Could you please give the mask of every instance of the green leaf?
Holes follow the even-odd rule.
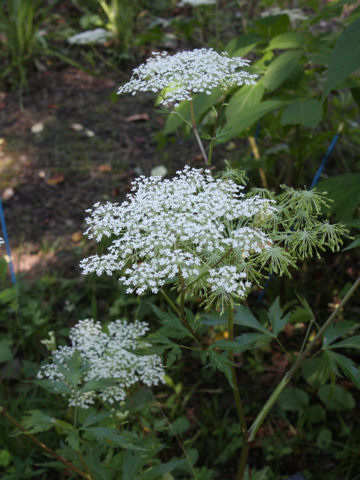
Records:
[[[360,372],[353,361],[347,357],[338,353],[332,352],[328,352],[334,362],[340,367],[345,376],[353,382],[356,387],[360,389]]]
[[[329,357],[323,353],[317,357],[311,358],[304,363],[301,368],[303,376],[307,383],[313,387],[317,388],[326,383],[329,378],[331,371],[331,366],[329,362]]]
[[[261,81],[254,85],[241,87],[230,99],[226,108],[225,114],[227,119],[238,116],[240,112],[261,102],[265,91],[265,87]]]
[[[344,30],[338,39],[331,55],[327,78],[322,96],[322,100],[324,100],[331,90],[337,86],[351,74],[360,68],[360,19],[357,19]]]
[[[277,297],[274,302],[271,306],[268,311],[268,316],[272,327],[272,331],[276,338],[288,322],[291,313],[285,314],[287,315],[282,316],[282,310],[280,306],[279,297]]]
[[[56,419],[44,413],[39,410],[30,410],[26,415],[21,422],[23,426],[28,432],[33,434],[36,433],[47,431],[55,426]]]
[[[356,248],[360,247],[360,236],[356,236],[355,239],[345,248],[341,250],[343,251],[347,251]]]
[[[273,91],[277,89],[284,81],[291,77],[296,67],[297,67],[302,56],[302,52],[296,51],[290,51],[282,54],[273,61],[269,66],[263,78],[264,85],[268,90]]]
[[[292,387],[287,387],[281,394],[277,402],[283,410],[292,411],[301,411],[308,406],[309,402],[309,398],[308,394],[304,391],[300,389]]]
[[[261,18],[257,18],[255,21],[256,26],[259,33],[268,38],[272,38],[275,36],[286,32],[289,26],[290,22],[288,15],[284,14],[276,15]]]
[[[85,429],[90,426],[98,423],[111,415],[111,412],[104,412],[98,413],[95,411],[91,411],[86,417],[86,418],[83,423],[81,429],[87,430]]]
[[[47,379],[43,379],[39,380],[36,380],[34,383],[51,392],[56,394],[69,395],[70,395],[74,392],[63,382],[59,381],[55,381]]]
[[[325,450],[326,450],[331,446],[332,442],[332,434],[330,430],[328,429],[322,429],[319,433],[316,440],[316,444],[320,449]]]
[[[219,370],[225,375],[231,387],[231,388],[235,388],[232,376],[231,366],[231,362],[226,354],[220,353],[214,350],[210,350],[206,352],[209,359],[209,366]]]
[[[360,335],[355,335],[351,337],[343,340],[328,347],[329,348],[333,349],[334,348],[347,348],[360,349]]]
[[[281,118],[281,125],[295,124],[299,124],[310,128],[314,128],[318,125],[321,120],[323,112],[322,111],[322,104],[318,100],[314,99],[309,99],[301,101],[297,101],[288,105],[284,111]]]
[[[236,116],[231,116],[227,121],[223,128],[218,133],[216,144],[218,144],[227,141],[237,136],[247,128],[251,126],[261,118],[267,114],[284,106],[289,102],[286,101],[272,99],[274,100],[267,100],[253,106],[247,108]]]
[[[187,418],[183,416],[184,417],[178,417],[175,421],[171,423],[171,425],[169,429],[169,434],[172,435],[180,435],[186,431],[190,428],[190,424],[188,419]]]
[[[165,479],[163,475],[177,468],[184,466],[188,461],[184,459],[179,460],[175,460],[159,465],[153,467],[148,471],[143,473],[142,476],[143,480],[158,480]],[[172,478],[174,477],[169,477],[169,480]]]
[[[329,347],[335,340],[354,331],[359,326],[355,322],[345,321],[341,321],[331,325],[326,331],[324,335],[322,348],[324,349]]]
[[[118,431],[112,428],[96,426],[97,427],[88,427],[85,432],[89,433],[97,439],[101,443],[107,446],[111,445],[134,450],[143,451],[145,449],[135,444],[133,439],[129,440],[125,434],[119,434]]]
[[[241,305],[236,307],[234,317],[234,324],[243,326],[257,330],[270,336],[274,336],[271,332],[261,325],[261,324],[247,307]]]
[[[231,57],[238,56],[244,56],[252,50],[261,40],[261,36],[254,34],[246,34],[233,39],[226,45],[225,49]]]
[[[337,411],[352,410],[355,406],[356,402],[352,394],[344,388],[339,385],[324,385],[319,389],[318,395],[321,400],[329,410],[333,411]]]
[[[98,390],[104,388],[114,386],[118,384],[117,380],[113,378],[105,378],[103,379],[93,379],[85,383],[79,390],[79,394],[81,394],[89,392]]]
[[[304,48],[306,41],[305,37],[297,33],[293,32],[289,32],[287,33],[281,34],[274,37],[270,42],[266,50],[283,49]]]
[[[0,363],[4,363],[12,360],[12,353],[9,345],[9,341],[5,339],[4,339],[0,341]]]
[[[267,334],[259,333],[246,333],[239,336],[235,337],[236,348],[234,348],[234,352],[239,353],[250,349],[263,347],[269,344],[272,338],[272,337],[269,331]]]
[[[317,423],[323,421],[326,415],[324,409],[321,405],[313,405],[307,407],[304,412],[304,419],[311,423]]]
[[[174,132],[180,127],[184,125],[184,120],[180,117],[183,117],[187,122],[191,122],[191,117],[190,104],[187,100],[179,104],[179,106],[175,108],[174,113],[170,113],[167,118],[163,131],[166,136]],[[210,109],[212,105],[216,104],[223,95],[222,91],[218,87],[212,91],[210,95],[203,93],[195,95],[193,99],[193,103],[196,121],[198,123],[206,111]]]
[[[328,209],[329,213],[335,213],[338,218],[344,221],[351,220],[358,205],[360,205],[360,173],[345,173],[347,174],[338,175],[331,178],[320,181],[317,186],[317,190],[327,192],[327,197],[333,200]]]

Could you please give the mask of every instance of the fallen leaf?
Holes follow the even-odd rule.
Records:
[[[2,194],[2,199],[5,200],[9,200],[14,194],[15,193],[13,188],[9,187],[5,189]]]
[[[112,170],[112,169],[111,165],[105,164],[98,166],[98,170],[101,172],[111,172]]]
[[[130,122],[144,121],[148,121],[149,119],[149,115],[146,113],[139,113],[141,114],[136,114],[129,116],[125,118],[125,122],[131,123]]]
[[[82,233],[81,231],[77,231],[73,233],[71,237],[72,241],[78,243],[76,242],[80,242],[82,238]]]
[[[75,123],[70,125],[71,128],[76,131],[80,131],[84,130],[84,126],[78,123]]]
[[[44,130],[44,124],[41,122],[36,122],[31,128],[31,132],[35,134],[40,133]]]
[[[45,182],[49,185],[55,185],[60,183],[64,181],[64,175],[61,173],[56,173]]]

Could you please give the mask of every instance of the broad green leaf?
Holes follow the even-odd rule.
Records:
[[[59,381],[55,381],[47,379],[40,379],[42,380],[37,380],[33,383],[35,383],[45,389],[53,393],[65,395],[70,395],[74,392],[69,388],[69,386],[63,382]]]
[[[86,428],[90,426],[98,423],[111,415],[111,412],[102,412],[98,413],[94,410],[87,414],[87,415],[83,423],[81,428],[85,430]]]
[[[273,91],[277,89],[284,81],[291,77],[300,60],[302,56],[302,52],[298,51],[290,51],[282,54],[273,61],[269,66],[263,78],[264,85],[268,90]]]
[[[360,388],[360,372],[353,361],[347,357],[338,353],[332,352],[328,352],[334,362],[340,367],[345,376],[349,378],[354,384],[358,388]]]
[[[120,433],[116,430],[112,428],[96,426],[97,427],[87,427],[86,432],[92,435],[101,443],[108,446],[111,445],[133,450],[143,451],[145,449],[134,443],[134,439],[129,440],[126,435]]]
[[[190,428],[190,424],[188,419],[186,417],[182,416],[183,417],[179,417],[174,421],[172,422],[170,427],[169,430],[169,434],[172,435],[180,435],[186,431]]]
[[[347,348],[360,349],[360,335],[355,335],[351,337],[346,339],[345,339],[330,346],[328,348],[334,349],[335,348]]]
[[[289,25],[290,21],[288,15],[284,14],[269,16],[268,17],[258,18],[255,21],[256,26],[258,32],[262,35],[267,38],[272,38],[277,35],[284,33],[288,30]]]
[[[174,132],[180,127],[184,125],[184,120],[180,117],[183,117],[187,122],[191,122],[191,118],[190,105],[188,101],[184,101],[171,113],[169,113],[164,127],[163,132],[166,135],[170,134]],[[219,88],[215,88],[209,96],[205,93],[198,94],[194,96],[193,103],[196,121],[198,123],[200,119],[206,111],[210,109],[212,105],[216,104],[222,96],[223,94]]]
[[[256,34],[246,34],[233,39],[226,45],[225,49],[231,57],[238,56],[243,56],[250,52],[261,40],[262,37]]]
[[[274,302],[271,306],[268,311],[268,316],[272,327],[272,331],[275,336],[277,337],[278,335],[283,329],[288,322],[289,318],[291,314],[290,313],[286,315],[282,316],[282,310],[280,306],[279,297],[277,297]]]
[[[5,339],[0,341],[0,363],[8,362],[8,361],[12,360],[12,353],[9,345],[9,341]]]
[[[351,74],[360,68],[360,19],[357,19],[344,30],[338,39],[331,55],[327,78],[322,96],[322,100],[328,95],[330,91],[336,87]]]
[[[299,124],[310,128],[314,128],[318,125],[321,120],[322,116],[322,104],[318,100],[314,99],[307,99],[302,101],[297,101],[288,105],[285,109],[282,115],[281,120],[281,125],[295,124]]]
[[[277,402],[283,410],[294,411],[301,411],[308,406],[309,402],[309,398],[308,394],[304,391],[298,388],[291,387],[287,387],[281,394]]]
[[[274,37],[270,42],[266,50],[282,49],[286,49],[301,48],[305,46],[306,40],[303,36],[297,33],[293,32],[289,32],[287,33],[281,34]]]
[[[311,405],[306,408],[304,412],[304,417],[308,422],[313,423],[317,423],[323,421],[326,415],[324,409],[321,405]]]
[[[333,200],[328,209],[329,212],[336,214],[337,218],[345,221],[352,219],[357,206],[360,205],[360,173],[347,173],[345,174],[339,175],[320,181],[317,186],[317,190],[327,192],[327,197]]]
[[[357,328],[357,324],[355,322],[345,321],[341,321],[331,325],[326,331],[324,335],[322,348],[328,348],[330,344],[331,344],[338,338],[348,334],[353,331]]]
[[[210,350],[206,352],[209,359],[209,366],[219,370],[225,375],[231,387],[235,388],[232,376],[231,366],[231,362],[226,354],[221,353],[214,350]]]
[[[326,383],[329,378],[331,371],[331,366],[329,362],[329,356],[322,354],[317,357],[311,358],[304,363],[301,368],[303,376],[307,383],[313,387],[317,388]]]
[[[235,116],[236,117],[244,110],[260,103],[263,97],[265,90],[264,84],[260,81],[254,85],[241,87],[230,99],[226,108],[225,114],[227,119],[230,119]]]
[[[261,325],[261,324],[247,307],[241,305],[236,307],[234,317],[234,323],[238,325],[244,326],[249,328],[254,329],[266,334],[266,335],[273,336],[271,332]]]
[[[216,141],[217,144],[227,141],[237,136],[247,128],[251,126],[267,114],[284,106],[289,102],[281,100],[267,100],[255,105],[247,108],[241,112],[240,111],[236,117],[235,115],[228,119],[225,125],[219,132]]]
[[[320,449],[324,450],[328,449],[331,446],[332,442],[332,435],[331,430],[323,428],[319,433],[316,440],[316,444]]]
[[[318,395],[321,400],[329,410],[334,411],[352,410],[355,406],[356,402],[352,394],[344,388],[339,385],[324,385],[319,389]]]

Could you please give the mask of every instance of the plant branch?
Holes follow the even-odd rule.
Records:
[[[185,327],[190,333],[191,335],[201,348],[203,348],[203,344],[201,340],[193,329],[187,319],[185,311],[185,295],[186,289],[183,276],[182,277],[182,272],[180,266],[179,269],[179,277],[181,289],[180,300],[179,318]]]
[[[285,375],[281,381],[267,401],[251,426],[249,430],[249,442],[253,441],[259,428],[284,389],[303,363],[308,355],[312,350],[327,329],[360,285],[360,278],[359,276],[337,307],[328,318],[325,323],[324,323],[306,349],[301,352],[296,361],[289,371]]]
[[[243,443],[240,459],[239,461],[236,479],[239,480],[243,480],[243,478],[246,466],[248,454],[250,446],[248,440],[248,436],[247,427],[244,415],[242,401],[240,395],[237,378],[235,367],[235,360],[233,350],[229,350],[229,357],[231,364],[231,370],[233,385],[232,389],[236,407],[238,417],[242,433]],[[229,302],[228,323],[229,340],[232,342],[234,341],[234,315],[232,302]]]
[[[194,110],[193,101],[191,100],[189,101],[190,105],[190,109],[192,122],[192,129],[197,142],[204,160],[206,166],[210,166],[209,160],[204,148],[203,144],[201,139],[197,128],[195,115]]]
[[[29,438],[36,444],[68,468],[82,477],[88,480],[92,479],[91,475],[83,471],[77,467],[60,455],[50,448],[45,444],[37,439],[36,437],[31,434],[17,421],[3,408],[5,407],[0,406],[0,413],[11,423],[25,435]]]

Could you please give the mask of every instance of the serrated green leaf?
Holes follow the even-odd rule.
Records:
[[[268,311],[268,315],[272,328],[273,334],[277,337],[279,333],[283,330],[289,319],[291,314],[289,313],[283,316],[282,315],[282,310],[280,306],[279,297],[277,297],[271,306]]]
[[[235,388],[232,376],[231,366],[231,362],[226,354],[220,353],[213,350],[208,350],[207,353],[209,360],[209,365],[214,368],[220,370],[226,377],[231,387],[231,388]]]
[[[351,74],[360,68],[360,19],[357,19],[352,23],[342,32],[337,41],[334,49],[331,55],[327,78],[322,96],[322,100],[328,95],[330,91],[336,87]]]
[[[74,392],[63,382],[59,381],[55,381],[47,379],[43,379],[39,380],[36,380],[33,382],[45,389],[53,393],[66,395],[70,395]]]
[[[112,414],[109,412],[102,412],[98,413],[95,411],[91,411],[91,413],[87,416],[85,420],[82,424],[81,429],[86,430],[86,428],[98,423],[107,418]]]
[[[323,338],[323,342],[322,349],[327,348],[338,338],[348,334],[358,328],[358,326],[355,322],[345,321],[341,321],[331,325],[326,331]]]
[[[55,426],[56,419],[40,411],[35,409],[28,412],[21,422],[23,426],[28,432],[33,434],[36,433],[47,431]]]
[[[282,115],[281,120],[281,125],[295,124],[295,125],[299,124],[310,128],[314,128],[318,125],[322,118],[322,104],[318,100],[314,99],[306,99],[302,101],[297,101],[288,105],[285,109]]]
[[[305,37],[297,33],[293,32],[286,32],[288,33],[281,34],[274,37],[270,42],[266,50],[283,49],[304,48],[306,41]]]
[[[272,337],[267,334],[259,333],[246,333],[239,336],[235,337],[236,348],[234,348],[234,352],[239,353],[250,349],[263,347],[269,344],[272,338]]]
[[[81,394],[89,392],[98,390],[104,388],[113,386],[118,384],[119,383],[115,380],[117,379],[109,378],[105,378],[101,379],[94,379],[90,380],[83,385],[79,390],[78,393]]]
[[[360,372],[353,361],[347,357],[338,353],[332,352],[328,352],[334,362],[340,367],[345,376],[349,378],[353,382],[356,387],[360,389]]]
[[[307,383],[313,387],[317,388],[326,383],[330,376],[331,371],[331,366],[329,361],[329,357],[323,353],[317,357],[311,358],[304,363],[301,368],[303,376]]]
[[[360,349],[360,335],[355,335],[351,337],[331,345],[328,347],[329,349],[340,348],[345,348]]]
[[[341,250],[343,251],[347,251],[356,248],[360,247],[360,236],[356,236],[355,239],[345,248]]]
[[[298,388],[291,387],[287,387],[281,394],[277,402],[283,410],[294,411],[301,411],[308,406],[309,402],[309,395],[304,391]]]
[[[133,440],[129,440],[124,434],[119,434],[119,432],[112,428],[96,426],[97,427],[89,427],[85,430],[92,435],[100,442],[105,445],[110,446],[118,446],[127,449],[142,451],[146,450],[145,449],[133,443]]]
[[[344,388],[339,385],[323,385],[320,389],[318,393],[319,397],[328,409],[332,411],[337,411],[352,410],[355,406],[356,402],[352,394]]]
[[[263,78],[264,85],[269,91],[273,91],[277,89],[283,82],[291,77],[302,56],[302,52],[296,51],[291,51],[283,53],[279,56],[271,63],[266,72]]]
[[[234,324],[243,326],[257,330],[269,336],[274,336],[271,332],[261,325],[261,324],[247,307],[241,305],[236,307],[234,315]]]

